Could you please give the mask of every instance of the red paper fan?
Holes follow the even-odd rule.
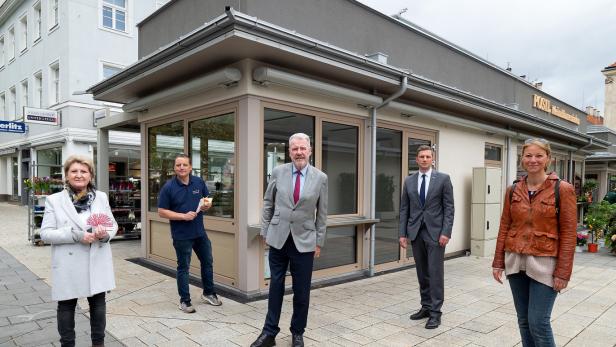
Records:
[[[87,220],[87,224],[93,227],[95,227],[101,225],[107,227],[113,227],[113,222],[109,216],[103,213],[93,213]]]

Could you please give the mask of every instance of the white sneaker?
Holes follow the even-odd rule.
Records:
[[[187,313],[195,313],[196,311],[192,305],[187,303],[181,302],[179,306],[179,309],[184,312]]]
[[[207,295],[203,295],[202,293],[201,297],[204,302],[214,306],[218,306],[222,305],[222,303],[220,299],[218,298],[216,294]]]

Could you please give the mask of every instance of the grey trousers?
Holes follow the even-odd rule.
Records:
[[[437,317],[441,315],[441,309],[444,299],[444,259],[445,247],[441,247],[438,242],[433,240],[430,236],[424,225],[422,225],[415,240],[411,241],[413,255],[416,265],[416,271],[420,287],[421,307],[430,310],[430,315]]]

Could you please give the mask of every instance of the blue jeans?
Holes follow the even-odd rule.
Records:
[[[523,347],[553,347],[555,344],[550,319],[552,310],[557,294],[553,288],[540,283],[529,277],[523,272],[507,276],[511,289],[517,314],[522,343]]]
[[[180,301],[189,304],[191,303],[189,288],[189,271],[192,252],[194,250],[200,262],[202,284],[203,288],[203,295],[209,295],[214,294],[213,267],[213,260],[211,243],[207,235],[193,239],[181,240],[173,240],[173,245],[175,249],[177,258],[177,281],[178,293],[180,297]]]

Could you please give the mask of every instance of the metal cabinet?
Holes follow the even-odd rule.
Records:
[[[473,168],[472,199],[471,222],[471,254],[483,257],[490,257],[494,254],[500,221],[502,194],[502,173],[500,168],[482,167]]]

